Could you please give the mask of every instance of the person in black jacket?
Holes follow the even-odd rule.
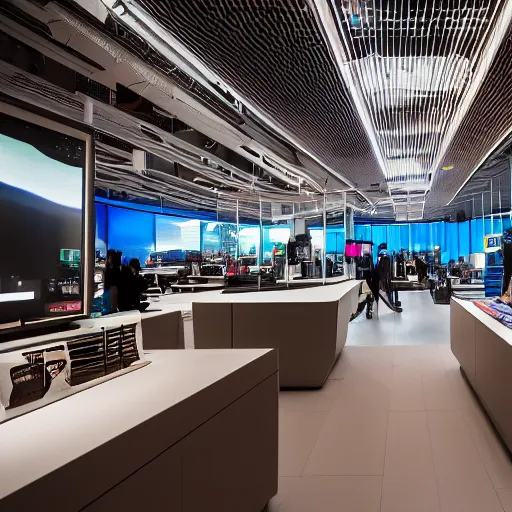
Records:
[[[119,302],[119,310],[124,311],[141,310],[141,294],[145,292],[147,288],[146,282],[140,274],[141,267],[138,259],[135,258],[130,260],[128,265],[123,265],[120,278],[119,295],[118,304]]]
[[[118,311],[118,290],[120,281],[121,269],[121,259],[122,253],[109,248],[107,255],[106,265],[104,273],[104,290],[105,304],[104,309],[106,314],[114,313]]]
[[[415,261],[416,268],[418,277],[418,282],[421,283],[425,281],[427,279],[428,275],[428,267],[427,265],[421,258],[417,257]]]

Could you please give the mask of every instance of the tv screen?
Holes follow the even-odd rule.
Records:
[[[0,331],[73,316],[82,316],[88,312],[87,281],[87,227],[88,204],[86,175],[89,165],[90,135],[4,104],[0,104]]]

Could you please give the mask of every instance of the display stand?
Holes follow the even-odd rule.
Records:
[[[280,385],[284,388],[317,388],[322,387],[345,344],[350,316],[357,311],[360,281],[349,281],[337,284],[289,290],[232,294],[220,294],[192,303],[195,348],[278,348],[280,363]]]
[[[512,376],[510,370],[512,363],[512,330],[499,322],[481,310],[470,301],[452,298],[451,307],[451,348],[470,384],[478,396],[507,447],[512,451]]]
[[[45,510],[56,507],[60,510],[98,512],[118,510],[126,511],[219,512],[261,511],[277,491],[278,475],[278,379],[277,352],[270,350],[218,351],[183,350],[179,351],[158,351],[148,354],[150,365],[0,425],[0,510]]]

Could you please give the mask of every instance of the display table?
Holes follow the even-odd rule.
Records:
[[[280,385],[284,388],[317,388],[323,386],[345,344],[350,316],[357,310],[360,281],[346,281],[338,284],[290,290],[211,295],[194,301],[192,305],[195,348],[199,349],[212,348],[279,348],[280,374]]]
[[[451,344],[452,352],[458,360],[469,382],[475,391],[508,448],[512,451],[512,330],[485,313],[469,301],[452,298],[451,305]]]
[[[147,356],[152,362],[147,366],[0,425],[0,510],[48,510],[54,508],[67,511],[85,510],[89,512],[120,510],[127,511],[260,512],[277,490],[278,472],[278,377],[277,352],[272,350],[194,351],[154,351]]]

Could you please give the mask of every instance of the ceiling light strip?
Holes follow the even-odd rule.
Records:
[[[319,26],[323,28],[327,38],[328,46],[333,54],[338,71],[352,95],[356,110],[360,117],[367,133],[375,155],[378,161],[382,171],[384,174],[386,168],[375,134],[371,128],[371,122],[364,107],[364,103],[357,88],[356,88],[353,80],[351,74],[346,72],[344,65],[347,60],[342,52],[340,42],[333,17],[328,4],[328,0],[309,0],[313,11],[319,20]],[[366,199],[365,194],[360,194]],[[368,202],[373,205],[373,200]]]
[[[486,44],[482,41],[478,50],[478,54],[483,56],[478,60],[477,69],[460,105],[457,109],[445,135],[433,166],[433,174],[435,174],[439,165],[463,119],[467,113],[492,63],[507,30],[512,20],[512,0],[505,0],[496,3],[492,19],[488,25],[485,35],[488,40]],[[499,8],[502,6],[501,12],[498,15]],[[494,25],[494,30],[490,30]]]

